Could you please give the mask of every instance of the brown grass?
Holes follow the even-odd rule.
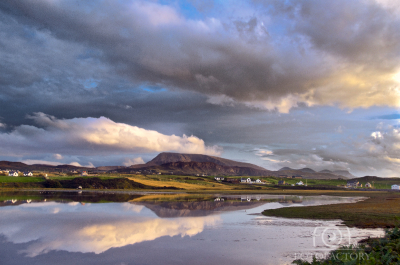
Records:
[[[272,216],[290,218],[319,219],[339,219],[343,220],[344,224],[351,227],[370,228],[374,228],[381,227],[385,228],[394,227],[399,224],[400,210],[400,193],[384,192],[359,192],[360,196],[367,195],[369,198],[363,201],[352,203],[329,205],[301,207],[292,207],[269,210],[264,211],[263,214],[268,216]],[[342,194],[342,196],[353,196],[357,194],[351,193],[346,194]]]

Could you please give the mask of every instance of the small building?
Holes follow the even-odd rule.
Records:
[[[353,188],[355,188],[360,187],[360,183],[357,181],[348,181],[346,185],[346,187]]]
[[[285,175],[279,175],[279,178],[287,178],[289,176]]]
[[[78,189],[81,190],[82,188],[82,186],[78,186],[77,190]]]
[[[254,182],[258,183],[262,183],[263,182],[259,179],[258,179]]]
[[[14,171],[9,171],[8,176],[18,177],[19,176],[18,172]]]
[[[296,175],[291,177],[294,179],[300,179],[303,177],[300,175]]]
[[[365,188],[372,188],[372,186],[368,181],[365,185]]]
[[[396,190],[400,190],[400,186],[396,184],[395,184],[391,186],[391,189]]]
[[[223,181],[224,179],[224,177],[214,177],[214,180],[219,181]]]
[[[24,176],[29,176],[29,177],[33,176],[33,173],[31,172],[24,172],[24,174],[23,172]]]
[[[81,176],[88,176],[88,175],[87,171],[82,171],[81,174]]]
[[[300,181],[295,184],[301,186],[305,184],[301,181]]]
[[[245,179],[241,178],[241,182],[244,183],[252,183],[252,182],[251,178],[249,178]]]
[[[285,181],[284,180],[280,180],[278,183],[278,185],[285,185]]]

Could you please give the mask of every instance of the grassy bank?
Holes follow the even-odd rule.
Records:
[[[400,193],[382,192],[349,192],[347,195],[352,196],[358,194],[361,196],[368,196],[368,199],[356,203],[352,203],[332,205],[317,206],[299,207],[290,207],[277,209],[267,210],[263,212],[264,215],[269,216],[292,218],[315,219],[339,219],[343,220],[344,224],[350,227],[369,228],[388,227],[395,227],[398,223],[397,217],[400,216]],[[345,197],[347,193],[342,193]],[[331,193],[333,196],[335,193]]]

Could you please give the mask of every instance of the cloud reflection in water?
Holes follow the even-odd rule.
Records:
[[[213,226],[221,222],[221,217],[215,216],[162,219],[152,216],[146,211],[141,211],[140,207],[130,207],[124,204],[110,204],[92,205],[85,207],[78,205],[50,203],[52,205],[40,204],[44,207],[38,207],[34,204],[28,207],[11,207],[3,208],[0,217],[0,234],[4,234],[9,242],[16,243],[30,243],[28,247],[22,252],[31,257],[46,253],[52,250],[61,250],[86,253],[91,252],[98,254],[111,248],[120,247],[145,241],[150,241],[165,236],[193,236],[202,232],[205,226]],[[57,214],[51,209],[58,209]],[[49,207],[46,211],[43,208]]]

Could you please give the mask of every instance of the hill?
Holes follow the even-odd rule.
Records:
[[[248,163],[239,162],[231,160],[218,157],[211,156],[198,154],[189,154],[173,153],[163,152],[158,155],[152,160],[145,164],[147,166],[155,166],[175,162],[209,162],[217,164],[217,165],[235,167],[244,167],[253,168],[259,170],[266,170],[266,169],[256,165]]]
[[[221,165],[211,162],[173,162],[165,163],[161,165],[147,166],[147,164],[143,167],[134,169],[136,170],[140,170],[144,172],[159,172],[169,174],[172,172],[176,175],[195,175],[200,174],[226,176],[267,176],[271,174],[271,171],[265,170],[261,170],[250,167],[226,166]],[[130,169],[118,170],[121,172],[125,172]]]
[[[315,173],[317,172],[310,168],[304,168],[299,170],[302,172],[309,173]]]
[[[71,165],[60,165],[56,166],[43,164],[38,164],[28,165],[24,163],[19,162],[1,161],[0,162],[0,169],[4,170],[8,169],[9,170],[30,171],[46,171],[57,172],[79,170],[93,170],[93,168],[79,167]]]

